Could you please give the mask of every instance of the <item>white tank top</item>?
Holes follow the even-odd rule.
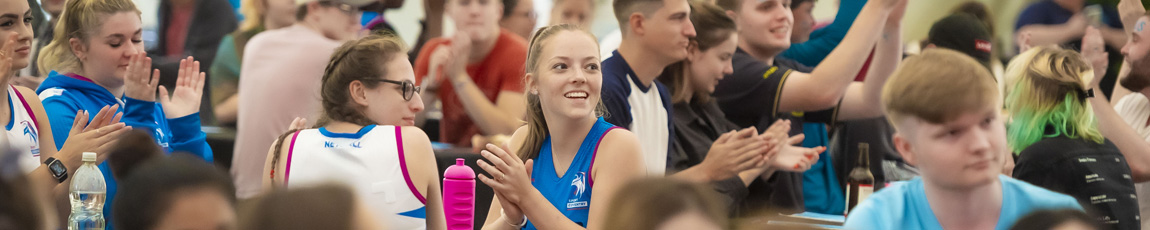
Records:
[[[8,140],[10,147],[22,154],[19,158],[19,164],[26,174],[41,165],[40,154],[38,122],[35,118],[29,105],[22,96],[15,89],[13,85],[7,89],[8,93],[8,102],[11,115],[9,122],[5,126]]]
[[[405,164],[400,127],[368,125],[356,133],[338,133],[328,132],[325,128],[301,130],[286,139],[290,144],[286,152],[288,156],[284,173],[284,185],[289,188],[335,182],[345,184],[357,192],[363,204],[373,210],[377,220],[382,220],[389,229],[426,229],[425,199],[414,186]]]

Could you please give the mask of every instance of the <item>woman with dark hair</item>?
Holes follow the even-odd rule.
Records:
[[[321,90],[323,114],[314,128],[291,131],[281,136],[271,147],[264,169],[265,185],[274,188],[292,188],[322,183],[339,182],[350,186],[374,214],[373,218],[386,223],[389,229],[446,229],[439,179],[434,156],[427,135],[417,127],[413,127],[415,115],[424,108],[412,70],[400,40],[392,35],[372,35],[356,40],[347,42],[335,50],[322,78]]]
[[[760,194],[750,192],[747,187],[759,178],[763,178],[763,183],[777,171],[803,172],[818,160],[818,155],[826,148],[820,147],[814,149],[791,146],[802,140],[801,136],[786,138],[790,125],[789,121],[779,120],[761,134],[756,134],[754,128],[741,129],[727,118],[711,95],[719,81],[727,74],[732,72],[731,58],[736,51],[738,34],[734,21],[719,7],[709,3],[693,2],[691,19],[697,34],[688,46],[687,59],[669,66],[664,71],[669,77],[661,78],[668,86],[673,101],[675,134],[669,166],[677,172],[673,176],[694,181],[712,183],[715,189],[724,195],[726,206],[732,208],[740,204],[748,196],[771,196],[776,191]],[[768,148],[746,148],[747,143],[762,142],[770,143]],[[740,158],[762,156],[753,160],[742,160]],[[771,204],[777,206],[789,206],[782,204]]]
[[[184,154],[174,154],[173,156],[156,158],[145,162],[131,169],[122,182],[120,198],[115,201],[113,213],[116,215],[115,228],[122,229],[219,229],[223,230],[236,229],[236,223],[234,187],[228,174],[195,157]]]

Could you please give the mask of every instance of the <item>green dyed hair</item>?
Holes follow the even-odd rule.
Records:
[[[1095,118],[1085,94],[1088,82],[1094,78],[1091,66],[1077,52],[1050,46],[1033,48],[1021,54],[1009,63],[1006,73],[1008,83],[1005,102],[1012,119],[1007,128],[1007,138],[1012,151],[1018,153],[1041,139],[1063,135],[1076,139],[1080,138],[1103,144],[1104,139],[1098,129]]]

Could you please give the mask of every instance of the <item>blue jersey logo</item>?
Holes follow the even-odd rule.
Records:
[[[583,209],[588,207],[588,201],[582,200],[583,195],[586,191],[587,187],[587,181],[585,172],[579,172],[572,181],[571,184],[572,195],[575,195],[568,202],[566,206],[568,210],[579,209]]]
[[[21,121],[21,125],[24,126],[23,133],[29,140],[29,144],[31,145],[31,151],[34,157],[38,157],[40,152],[38,140],[38,133],[35,126],[31,122],[27,121]]]

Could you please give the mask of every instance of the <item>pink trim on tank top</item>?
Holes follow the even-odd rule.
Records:
[[[589,187],[593,187],[594,181],[593,173],[591,173],[593,170],[594,166],[595,158],[597,154],[598,148],[600,146],[601,142],[606,135],[611,131],[615,129],[620,129],[621,127],[616,126],[614,127],[608,128],[607,130],[603,132],[596,144],[595,150],[593,151],[591,161],[589,168],[588,174],[593,174],[588,176],[589,184],[588,188]]]
[[[32,121],[34,126],[36,126],[32,128],[38,131],[38,128],[39,129],[37,120],[34,112],[23,96],[15,87],[16,86],[9,86],[12,87],[13,91],[19,99],[24,107],[26,112],[29,116]]]
[[[395,135],[398,151],[399,164],[403,175],[407,185],[413,194],[422,204],[426,205],[426,201],[425,197],[421,194],[415,186],[412,181],[406,165],[404,149],[403,145],[401,129],[399,126],[395,126]]]
[[[288,154],[284,176],[284,187],[287,187],[289,178],[290,178],[290,174],[292,158],[294,150],[294,145],[300,131],[296,131],[293,135],[291,141],[289,145]],[[276,166],[271,166],[274,167]]]

